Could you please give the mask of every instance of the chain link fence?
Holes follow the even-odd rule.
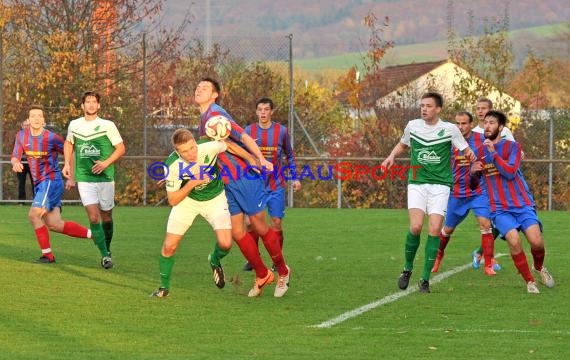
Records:
[[[396,159],[401,170],[385,174],[379,167],[384,158],[380,157],[373,158],[367,157],[334,158],[323,156],[298,156],[295,176],[301,180],[303,187],[300,192],[291,192],[292,206],[314,208],[406,208],[406,167],[409,163],[409,158]],[[570,160],[568,147],[570,140],[570,117],[567,112],[551,111],[532,114],[514,133],[516,139],[521,142],[524,152],[524,158],[521,169],[528,183],[539,210],[570,210]],[[151,164],[156,161],[162,161],[170,151],[169,137],[173,129],[162,128],[149,132],[154,146],[163,155],[143,156],[125,156],[117,162],[117,177],[116,181],[117,203],[125,205],[142,205],[143,191],[142,183],[144,178],[148,176],[143,163]],[[9,164],[9,157],[4,156],[2,163],[4,174],[4,202],[17,202],[17,180]],[[156,185],[156,181],[150,180],[147,185],[147,205],[164,205],[165,192],[163,188]],[[65,194],[64,200],[77,203],[78,195],[75,190]],[[314,140],[303,140],[302,130],[297,137],[298,141],[305,141],[309,143]],[[28,182],[28,195],[31,187]],[[394,138],[394,145],[399,138]]]
[[[255,121],[255,101],[265,95],[273,98],[276,105],[274,118],[289,127],[297,158],[297,176],[302,180],[303,188],[299,193],[288,190],[288,205],[295,207],[351,208],[406,208],[406,187],[405,172],[383,174],[378,167],[390,150],[369,151],[372,156],[362,157],[349,156],[339,157],[328,156],[326,126],[315,128],[314,124],[323,120],[305,109],[293,110],[292,71],[292,36],[260,38],[228,37],[213,40],[232,55],[217,63],[215,71],[222,83],[222,104],[241,126],[246,126]],[[148,166],[157,161],[163,161],[171,151],[170,136],[177,127],[185,127],[197,132],[199,112],[188,99],[192,97],[193,86],[183,89],[184,94],[177,94],[169,89],[169,83],[152,84],[164,90],[164,98],[157,104],[148,107],[144,120],[126,121],[120,118],[120,111],[115,119],[127,147],[127,155],[117,162],[116,192],[117,203],[124,205],[164,205],[165,193],[147,173]],[[558,110],[523,112],[521,125],[514,130],[515,137],[522,145],[525,157],[521,167],[539,209],[570,210],[570,111]],[[12,124],[4,128],[4,147],[1,159],[2,183],[1,202],[17,202],[17,180],[9,162],[13,139],[20,126]],[[408,116],[395,112],[383,114],[401,132]],[[382,148],[395,146],[400,134],[392,131],[377,141],[383,144]],[[48,120],[67,114],[66,109],[46,108]],[[65,134],[67,123],[70,119],[52,123],[51,129],[60,134]],[[64,194],[65,201],[77,203],[79,196],[75,190]],[[347,112],[346,119],[355,123],[370,114],[358,113],[357,120]],[[409,162],[406,158],[396,162],[404,169]],[[185,106],[181,106],[174,98],[186,98]],[[106,107],[113,107],[113,98],[106,101]],[[281,75],[271,77],[269,71]],[[194,81],[203,76],[196,73]]]

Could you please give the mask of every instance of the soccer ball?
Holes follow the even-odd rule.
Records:
[[[223,140],[229,137],[231,132],[231,122],[225,117],[221,115],[217,115],[208,119],[205,125],[205,132],[208,137],[214,140]]]

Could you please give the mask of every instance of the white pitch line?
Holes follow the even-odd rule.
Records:
[[[418,291],[417,286],[412,286],[405,290],[387,296],[377,301],[365,305],[350,311],[344,313],[334,318],[316,325],[311,325],[308,327],[321,328],[329,328],[350,319],[381,306],[395,301],[401,298]],[[449,277],[472,267],[472,263],[468,263],[432,277],[430,279],[430,285],[438,283]],[[495,257],[496,258],[506,255],[504,254],[496,254]]]

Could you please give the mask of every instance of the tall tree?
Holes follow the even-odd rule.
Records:
[[[98,90],[109,97],[118,98],[119,84],[126,81],[132,81],[132,75],[142,71],[141,46],[141,33],[153,29],[156,37],[161,39],[154,44],[161,44],[148,51],[147,61],[150,66],[163,60],[174,52],[185,24],[176,29],[165,30],[160,28],[159,16],[163,0],[102,0],[98,1],[82,0],[7,0],[7,4],[17,16],[11,23],[10,31],[18,46],[10,60],[13,71],[9,74],[12,83],[18,84],[20,90],[18,100],[22,103],[41,102],[54,112],[62,112],[62,117],[69,112],[73,112],[73,104],[78,104],[79,96],[87,89]]]
[[[449,1],[448,6],[448,52],[451,59],[476,77],[463,77],[453,85],[456,96],[454,107],[463,109],[468,108],[474,104],[478,96],[488,95],[492,90],[497,90],[500,94],[504,93],[513,76],[513,65],[514,57],[511,43],[508,35],[510,19],[508,10],[509,2],[506,3],[502,17],[492,19],[484,18],[483,34],[479,35],[475,30],[473,10],[468,11],[469,22],[468,27],[468,32],[463,38],[457,38],[457,33],[453,28],[453,1]],[[506,98],[502,97],[496,106],[508,112],[514,106]]]

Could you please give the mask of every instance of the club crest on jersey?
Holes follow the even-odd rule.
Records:
[[[441,137],[445,134],[445,130],[443,129],[442,129],[436,134],[440,137]]]
[[[79,153],[81,158],[85,158],[98,157],[100,156],[100,150],[93,145],[88,143],[87,143],[80,146]]]
[[[422,164],[439,164],[441,160],[440,156],[438,156],[436,152],[428,149],[423,149],[418,152],[418,154],[417,158],[419,163]]]

